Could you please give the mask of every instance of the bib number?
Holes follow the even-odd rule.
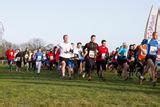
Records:
[[[19,61],[20,61],[20,57],[17,57],[16,60]]]
[[[106,58],[106,54],[104,53],[102,53],[101,58],[104,59]]]
[[[53,60],[53,56],[50,56],[50,60]]]
[[[150,46],[150,54],[152,55],[156,55],[157,49],[158,48],[154,46]]]
[[[10,55],[13,56],[13,52],[11,52]]]
[[[93,51],[89,51],[89,57],[91,58],[95,58],[95,52]]]
[[[41,60],[42,58],[42,56],[38,56],[37,60]]]

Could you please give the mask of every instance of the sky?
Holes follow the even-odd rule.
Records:
[[[99,45],[101,40],[105,39],[110,50],[114,49],[122,44],[122,42],[126,42],[129,44],[134,43],[139,44],[144,36],[144,32],[150,10],[152,5],[160,5],[160,0],[0,0],[0,21],[3,23],[5,31],[4,32],[3,39],[18,44],[24,43],[33,38],[40,38],[44,40],[48,44],[52,43],[53,44],[57,44],[62,42],[62,37],[65,33],[69,35],[70,42],[75,42],[73,43],[81,42],[84,44],[90,41],[90,37],[92,34],[96,35],[96,40]]]

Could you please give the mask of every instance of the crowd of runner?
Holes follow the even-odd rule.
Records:
[[[74,74],[76,74],[83,77],[83,78],[87,77],[88,81],[92,80],[92,74],[96,71],[98,77],[103,81],[105,81],[105,77],[104,73],[106,72],[106,69],[113,70],[117,71],[117,74],[123,78],[125,80],[126,80],[131,77],[135,74],[139,79],[141,85],[145,79],[144,77],[147,72],[149,73],[152,81],[153,87],[154,85],[155,87],[158,76],[157,75],[157,67],[156,60],[158,53],[158,33],[154,32],[151,39],[150,40],[146,39],[142,40],[141,44],[137,45],[136,44],[132,44],[128,46],[125,42],[119,47],[117,47],[114,51],[110,52],[109,53],[108,47],[106,43],[106,40],[102,40],[100,45],[99,46],[96,42],[96,36],[92,35],[89,42],[83,45],[82,45],[81,41],[76,44],[72,43],[69,42],[69,36],[64,34],[63,38],[63,42],[52,48],[53,49],[47,50],[41,49],[41,46],[39,49],[31,50],[27,47],[24,52],[19,49],[14,50],[10,47],[6,52],[8,63],[11,72],[13,70],[12,67],[14,63],[16,66],[16,72],[20,72],[22,67],[23,67],[28,71],[32,71],[34,70],[37,74],[37,76],[39,76],[41,71],[41,68],[46,69],[52,71],[54,67],[61,78],[65,78],[72,79]]]

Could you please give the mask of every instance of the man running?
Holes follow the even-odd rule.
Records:
[[[94,69],[96,58],[98,48],[98,44],[96,42],[96,36],[94,35],[91,36],[91,41],[85,45],[83,50],[85,54],[84,53],[85,59],[85,70],[88,75],[88,81],[92,80],[91,79],[91,73]]]
[[[9,69],[11,72],[12,70],[12,66],[14,62],[15,54],[15,52],[11,47],[10,45],[9,48],[6,52],[6,56],[8,61]]]
[[[156,84],[156,79],[157,81],[156,76],[156,61],[158,50],[158,39],[157,41],[158,37],[158,33],[157,32],[153,32],[152,37],[152,38],[148,44],[147,50],[147,54],[146,59],[147,63],[146,68],[143,74],[140,78],[141,79],[140,84],[142,84],[142,82],[144,79],[145,72],[146,74],[149,70],[150,69],[151,70],[152,82],[153,86],[157,85]]]
[[[106,67],[107,59],[109,55],[109,52],[107,47],[106,46],[106,40],[102,40],[101,43],[102,45],[98,47],[98,52],[96,62],[97,67],[97,71],[98,77],[104,81],[105,81],[104,74],[105,70],[106,72]],[[101,69],[102,67],[102,71]]]
[[[54,61],[54,57],[53,50],[51,48],[49,52],[47,55],[49,62],[49,66],[50,72],[52,70]]]
[[[61,66],[62,78],[65,78],[66,69],[67,63],[66,63],[69,58],[70,60],[71,56],[72,46],[70,42],[69,44],[69,39],[68,35],[64,35],[63,38],[63,43],[61,43],[59,44],[60,52],[60,62]]]
[[[36,56],[36,62],[37,74],[39,77],[40,73],[42,63],[43,55],[43,54],[41,50],[41,48],[39,48],[37,53],[35,54]]]
[[[15,58],[16,66],[16,71],[20,72],[21,67],[22,63],[22,58],[23,60],[22,56],[23,58],[23,53],[19,50],[21,49],[17,49],[16,52]]]

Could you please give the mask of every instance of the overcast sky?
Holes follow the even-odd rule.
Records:
[[[27,41],[32,38],[42,38],[48,43],[58,44],[62,41],[62,37],[64,34],[68,34],[70,38],[70,41],[75,43],[81,41],[79,42],[85,43],[90,40],[90,35],[95,34],[97,37],[97,44],[103,39],[107,40],[109,48],[113,49],[120,45],[122,42],[133,43],[140,43],[143,38],[144,31],[149,13],[152,5],[160,4],[160,0],[0,0],[0,21],[2,21],[5,28],[5,32],[3,38],[14,43],[18,43],[19,44]]]

